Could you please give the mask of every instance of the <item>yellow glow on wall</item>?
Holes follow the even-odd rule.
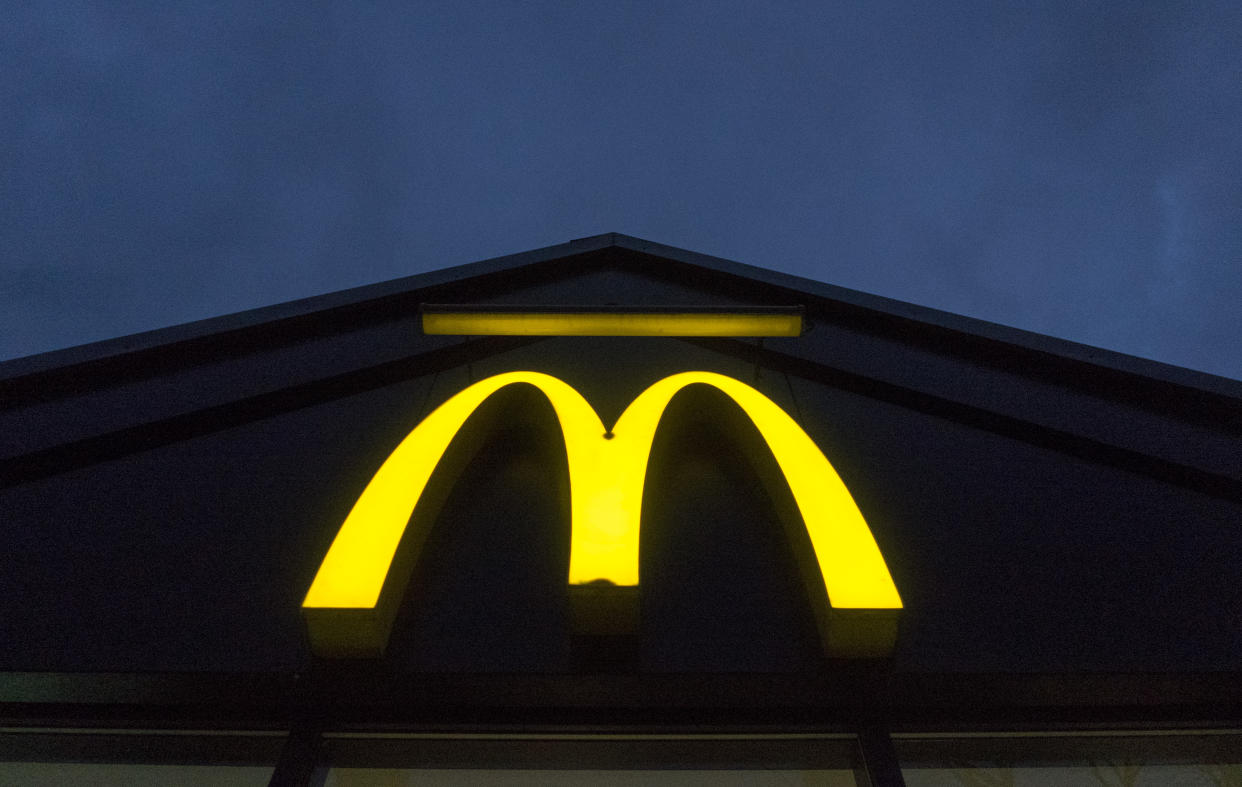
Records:
[[[798,313],[720,313],[678,312],[658,313],[602,311],[598,312],[574,312],[502,311],[483,312],[427,312],[423,314],[423,329],[426,334],[455,335],[592,336],[770,337],[799,336],[802,331],[802,316]]]
[[[900,610],[901,600],[871,532],[841,479],[815,444],[788,414],[763,394],[731,377],[709,372],[688,372],[667,377],[646,389],[628,406],[609,435],[594,410],[576,390],[552,376],[521,370],[497,375],[473,384],[438,407],[401,442],[376,473],[351,510],[331,546],[303,603],[304,609],[374,609],[405,528],[431,474],[462,424],[489,396],[504,386],[520,383],[531,384],[547,395],[559,420],[566,444],[571,490],[571,554],[568,578],[571,586],[602,580],[622,587],[639,584],[639,531],[644,480],[655,430],[670,399],[685,386],[697,383],[712,385],[732,398],[753,421],[777,460],[802,516],[833,609]]]

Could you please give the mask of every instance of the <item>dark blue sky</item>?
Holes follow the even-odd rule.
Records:
[[[614,231],[1236,378],[1242,372],[1242,2],[884,3],[533,3],[246,3],[19,3],[0,11],[0,174],[0,358],[9,358]]]

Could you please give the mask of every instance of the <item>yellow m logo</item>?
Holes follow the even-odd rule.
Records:
[[[891,650],[900,598],[874,538],[846,487],[818,447],[787,413],[761,393],[731,377],[709,372],[687,372],[664,378],[641,392],[608,432],[591,406],[574,388],[547,374],[522,371],[496,375],[469,386],[433,411],[397,446],[373,477],[347,517],[318,570],[303,604],[313,649],[327,656],[364,656],[382,653],[395,611],[382,609],[381,595],[401,597],[405,582],[388,577],[408,523],[431,475],[463,423],[488,397],[505,386],[522,383],[537,387],[551,402],[564,435],[570,477],[571,543],[568,579],[571,586],[600,582],[625,587],[639,584],[639,534],[644,483],[654,434],[669,400],[684,387],[698,383],[714,386],[735,401],[755,424],[779,466],[803,520],[827,597],[820,627],[829,656],[877,656]]]

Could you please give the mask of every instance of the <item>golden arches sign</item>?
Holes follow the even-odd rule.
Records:
[[[600,583],[633,588],[639,584],[639,535],[643,489],[651,446],[660,419],[671,398],[686,386],[699,383],[716,387],[737,403],[757,427],[783,474],[802,518],[827,595],[828,619],[822,632],[830,655],[875,656],[890,651],[895,633],[895,611],[903,606],[878,546],[848,490],[822,452],[790,416],[759,391],[726,375],[697,371],[672,375],[651,385],[630,404],[609,432],[591,406],[575,389],[553,376],[521,370],[484,379],[456,394],[425,418],[394,450],[372,478],[344,522],[316,574],[303,605],[313,648],[323,656],[377,656],[386,643],[394,611],[381,609],[381,595],[400,596],[405,587],[384,589],[404,533],[427,483],[461,426],[489,396],[506,386],[525,382],[541,391],[552,404],[564,436],[570,476],[571,517],[570,586]]]

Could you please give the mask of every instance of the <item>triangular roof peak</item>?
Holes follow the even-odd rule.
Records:
[[[710,305],[800,306],[809,329],[796,338],[683,339],[713,353],[879,401],[1242,501],[1236,435],[1242,435],[1242,383],[784,274],[613,232],[539,249],[149,332],[0,363],[0,415],[27,438],[13,438],[25,453],[0,460],[0,477],[24,478],[86,462],[96,453],[158,444],[353,392],[467,364],[480,353],[501,353],[508,344],[423,334],[421,304]],[[61,444],[22,409],[49,403],[90,422],[90,435]],[[121,412],[111,408],[108,390],[130,404]]]
[[[860,331],[881,333],[943,352],[972,355],[983,352],[978,359],[990,364],[1002,355],[1061,362],[1128,378],[1135,376],[1234,398],[1242,398],[1241,382],[799,277],[610,231],[550,246],[278,304],[7,361],[0,363],[0,385],[20,378],[84,364],[92,366],[120,356],[140,355],[184,343],[220,342],[231,336],[246,344],[244,334],[275,332],[291,340],[323,321],[345,329],[352,323],[388,319],[420,302],[459,301],[462,289],[484,288],[488,292],[515,291],[532,282],[552,283],[593,271],[608,270],[626,272],[727,296],[739,303],[806,305],[809,322],[826,321],[847,324]],[[534,303],[552,302],[545,296]],[[515,292],[503,301],[514,302]]]

